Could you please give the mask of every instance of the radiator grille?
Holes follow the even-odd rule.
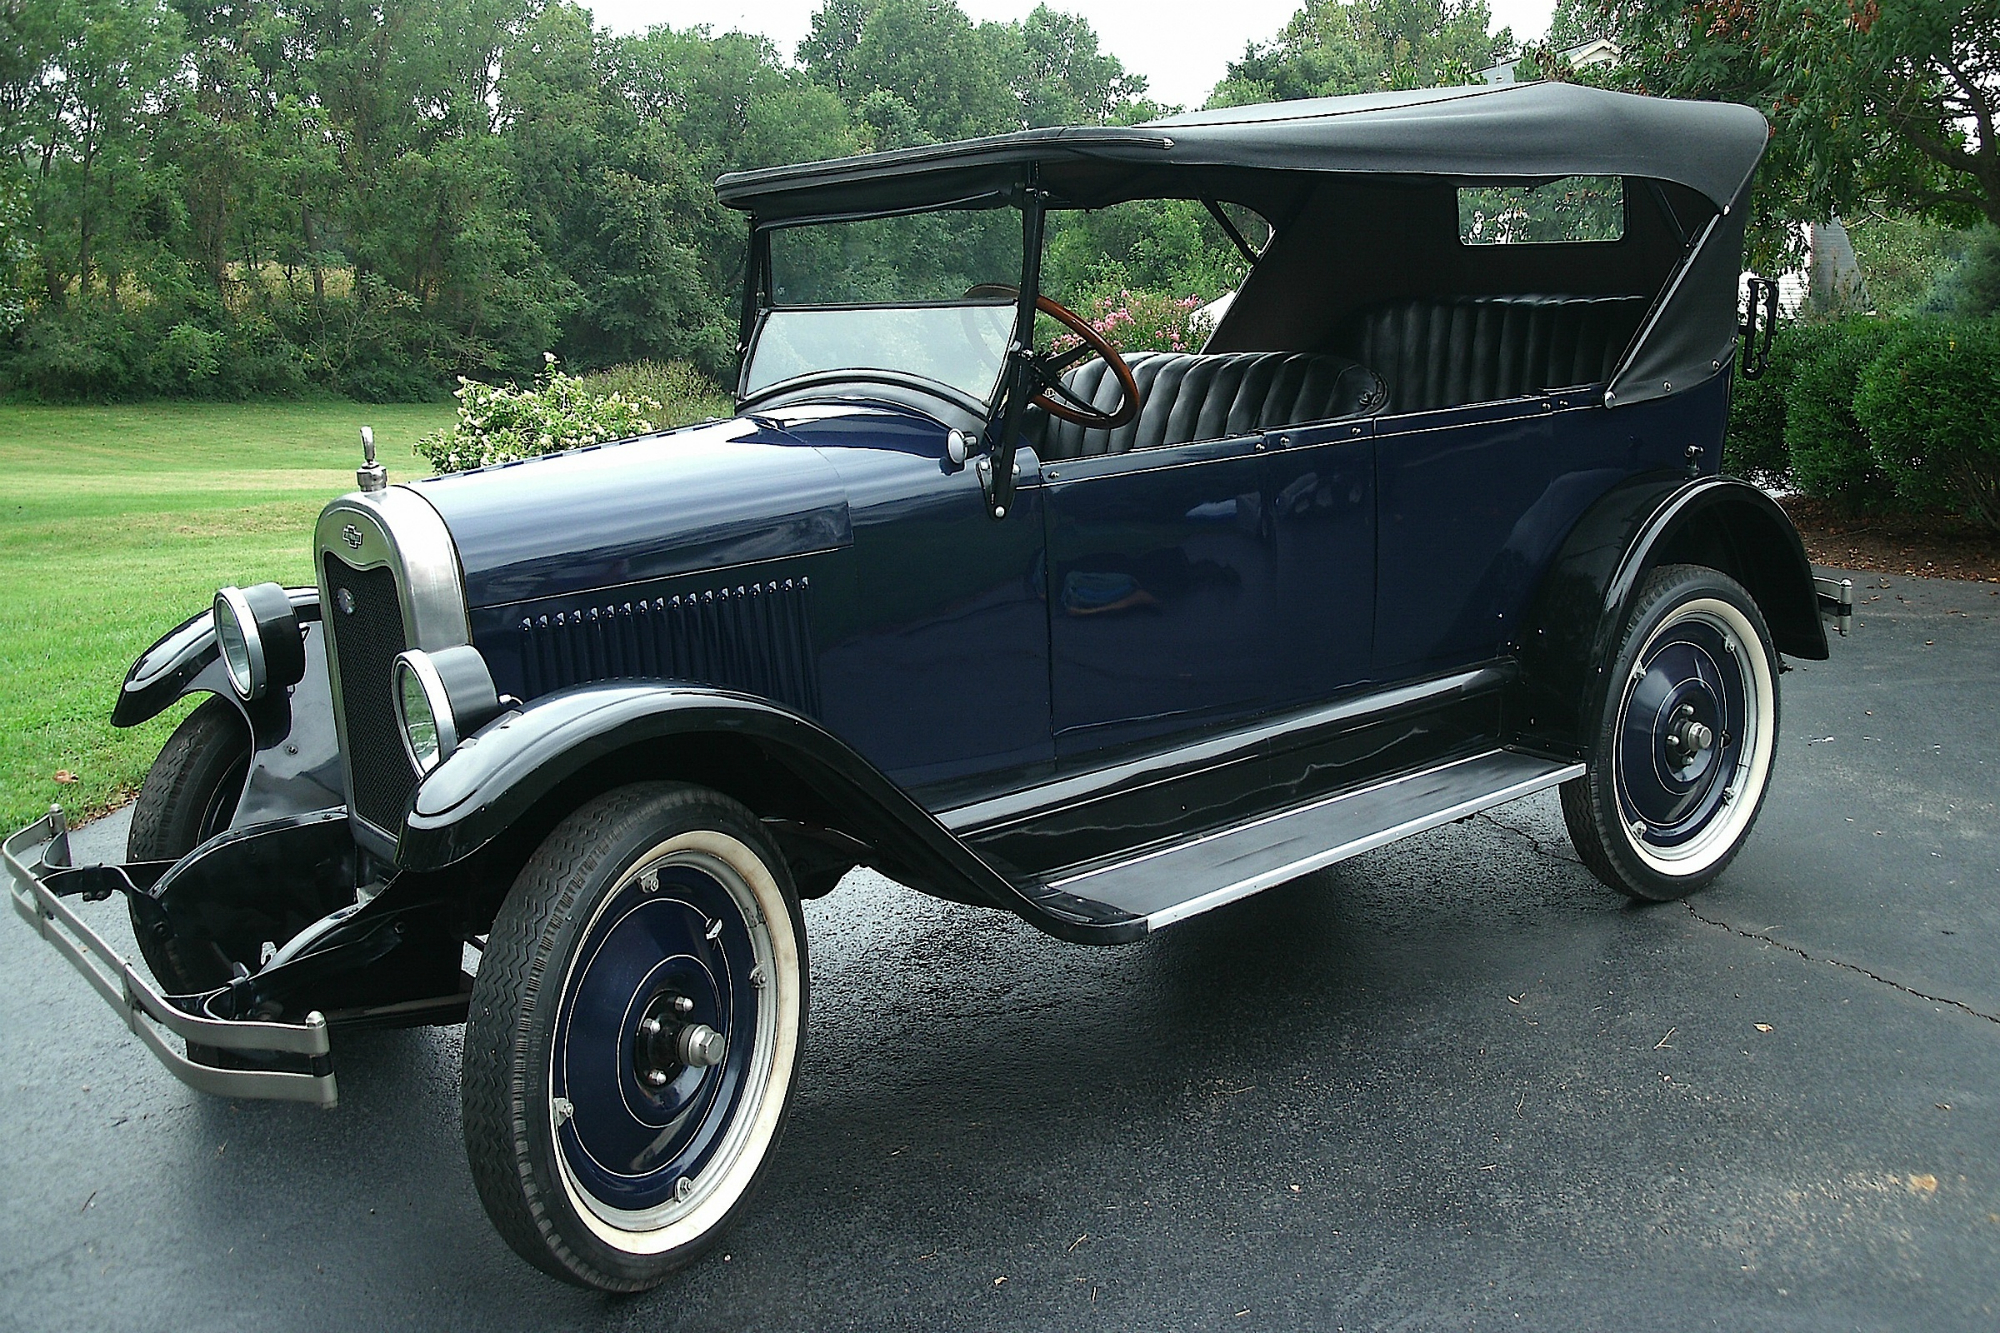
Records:
[[[333,603],[326,616],[339,675],[345,748],[352,787],[353,814],[384,831],[393,832],[401,827],[416,778],[398,735],[392,680],[393,660],[408,647],[395,575],[388,567],[357,571],[329,553],[324,558],[326,584]],[[351,594],[352,611],[342,609],[349,604],[342,591]]]
[[[817,714],[819,703],[809,618],[809,579],[802,577],[579,608],[524,618],[519,625],[525,681],[532,695],[597,680],[640,677],[712,684],[769,698],[809,714]]]

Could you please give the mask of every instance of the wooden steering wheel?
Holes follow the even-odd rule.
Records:
[[[1037,296],[1037,309],[1051,317],[1079,338],[1079,344],[1065,352],[1034,355],[1029,365],[1039,387],[1031,401],[1058,419],[1089,429],[1113,429],[1128,423],[1138,416],[1141,400],[1133,373],[1118,351],[1081,316],[1046,295]],[[1103,360],[1117,381],[1121,398],[1114,411],[1104,411],[1074,393],[1063,380],[1064,374],[1093,353]],[[975,285],[966,292],[966,297],[1019,296],[1018,288],[1007,284],[991,283]]]

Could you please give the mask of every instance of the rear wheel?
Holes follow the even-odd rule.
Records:
[[[1749,834],[1768,788],[1779,722],[1778,657],[1760,611],[1743,587],[1717,570],[1675,564],[1654,570],[1642,585],[1609,668],[1612,674],[1584,776],[1564,784],[1560,796],[1566,824],[1583,862],[1601,881],[1638,899],[1659,901],[1681,898],[1711,882],[1729,864]]]
[[[252,757],[252,735],[239,710],[227,700],[213,695],[194,709],[177,727],[150,768],[136,803],[128,836],[127,858],[132,861],[177,860],[232,823]],[[171,935],[163,919],[150,919],[135,905],[129,904],[135,938],[142,957],[160,985],[172,994],[199,993],[227,983],[231,975],[226,963],[211,951],[191,948]]]
[[[475,984],[464,1044],[463,1124],[472,1175],[496,1228],[522,1257],[560,1278],[609,1291],[644,1290],[703,1254],[742,1210],[770,1162],[790,1104],[806,1018],[806,949],[798,898],[783,859],[753,813],[719,793],[680,784],[650,783],[618,789],[585,805],[556,828],[523,868],[494,923]]]

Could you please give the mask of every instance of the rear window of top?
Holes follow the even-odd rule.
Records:
[[[1529,185],[1489,185],[1461,187],[1457,193],[1460,242],[1467,245],[1597,242],[1619,241],[1625,234],[1625,194],[1623,178],[1613,176],[1571,176]]]

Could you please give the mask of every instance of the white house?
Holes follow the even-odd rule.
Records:
[[[1615,62],[1621,51],[1612,41],[1602,38],[1594,38],[1558,51],[1557,56],[1575,69]],[[1516,82],[1516,69],[1523,57],[1496,64],[1478,72],[1476,77],[1489,84],[1508,84]]]

